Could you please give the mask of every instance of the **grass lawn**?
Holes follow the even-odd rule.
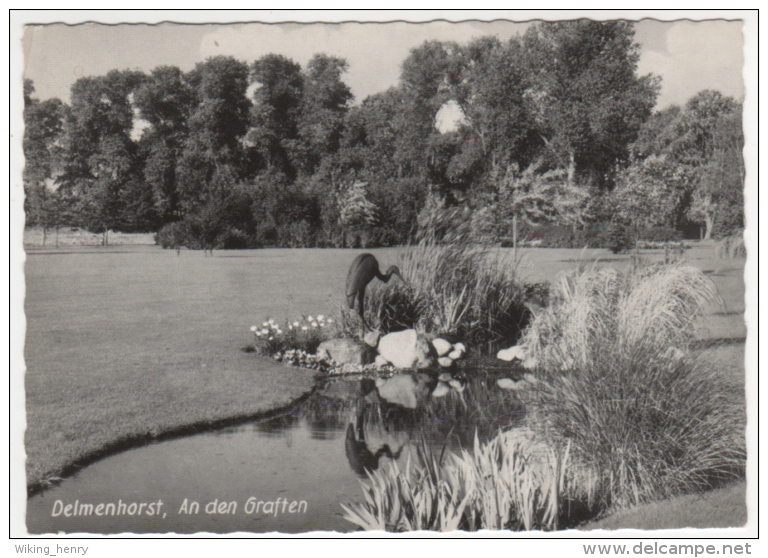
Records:
[[[120,246],[100,248],[29,249],[26,264],[26,335],[27,479],[30,487],[66,472],[69,465],[102,452],[191,425],[201,428],[226,418],[251,416],[286,404],[312,389],[312,373],[245,354],[238,350],[251,341],[249,327],[270,317],[280,321],[310,314],[333,314],[343,302],[343,288],[348,265],[360,251],[321,249],[218,251],[206,258],[203,253],[183,250],[181,254],[151,246]],[[702,339],[736,339],[745,337],[743,260],[717,260],[711,247],[695,247],[685,254],[689,262],[705,271],[716,283],[725,302],[702,323]],[[526,281],[554,280],[558,273],[575,265],[580,258],[602,257],[605,265],[627,266],[629,256],[615,256],[607,251],[524,249],[519,272]],[[744,344],[730,342],[705,348],[733,382],[744,385]],[[374,250],[383,269],[394,262],[397,249]],[[643,254],[650,259],[664,257],[660,251]],[[511,250],[503,250],[499,256],[511,259]]]

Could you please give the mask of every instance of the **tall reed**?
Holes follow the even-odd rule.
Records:
[[[525,346],[538,363],[536,397],[528,409],[529,424],[546,439],[572,441],[572,476],[582,488],[580,495],[599,507],[624,507],[703,489],[743,476],[746,454],[744,433],[745,421],[742,395],[689,349],[703,311],[718,300],[715,286],[697,269],[682,265],[648,267],[621,274],[613,270],[589,268],[579,270],[559,282],[551,294],[553,302],[536,316],[522,339]]]
[[[342,505],[345,519],[367,530],[407,531],[414,530],[450,531],[454,530],[505,529],[523,530],[540,529],[557,529],[560,512],[560,494],[564,491],[565,468],[568,458],[568,448],[557,449],[534,442],[527,431],[501,433],[483,445],[476,436],[473,450],[436,456],[423,445],[419,451],[419,467],[412,467],[409,459],[402,471],[394,462],[390,468],[369,473],[369,482],[363,482],[365,497],[363,502]]]

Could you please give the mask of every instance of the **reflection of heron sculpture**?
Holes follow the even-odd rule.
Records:
[[[364,306],[365,290],[369,282],[375,277],[387,284],[392,275],[395,275],[405,282],[398,267],[393,265],[389,267],[386,274],[381,274],[378,262],[372,254],[368,253],[364,253],[355,258],[351,265],[347,276],[346,285],[346,295],[349,308],[353,310],[355,303],[355,299],[357,299],[358,305],[358,312],[362,320],[364,327],[368,328],[364,316]]]
[[[355,417],[354,421],[349,423],[346,430],[345,451],[350,466],[355,473],[362,478],[366,478],[366,472],[372,472],[378,469],[381,457],[385,456],[391,459],[398,459],[402,451],[402,446],[396,452],[392,452],[388,444],[383,444],[375,453],[370,450],[365,439],[362,413],[358,412]]]

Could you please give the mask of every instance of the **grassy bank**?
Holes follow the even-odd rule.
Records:
[[[26,395],[27,417],[26,444],[28,483],[33,485],[65,471],[69,465],[125,440],[139,440],[190,424],[202,425],[235,417],[253,415],[292,400],[311,388],[311,373],[257,359],[238,350],[253,340],[249,327],[263,318],[292,319],[301,315],[337,312],[343,301],[343,286],[348,266],[359,250],[274,250],[215,252],[212,258],[185,249],[180,254],[150,246],[29,250],[26,265]],[[711,275],[726,302],[726,311],[705,317],[709,337],[743,337],[743,261],[716,260],[705,248],[688,253],[693,263]],[[583,256],[606,256],[605,266],[625,266],[629,256],[613,257],[608,251],[548,250],[525,249],[521,268],[524,281],[548,280]],[[397,248],[374,251],[383,268],[396,261]],[[743,382],[743,369],[732,369],[731,374]]]

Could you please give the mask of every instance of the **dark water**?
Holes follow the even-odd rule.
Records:
[[[471,446],[476,432],[483,440],[519,419],[522,411],[515,394],[498,389],[492,379],[469,382],[461,392],[453,389],[440,398],[431,396],[438,380],[425,374],[401,374],[376,385],[372,380],[334,381],[287,414],[226,429],[151,444],[108,457],[28,500],[27,525],[29,533],[72,532],[91,533],[190,533],[352,531],[356,527],[342,518],[341,502],[362,501],[361,481],[367,470],[390,467],[395,461],[402,469],[408,460],[418,464],[417,448],[424,441],[433,452]]]

